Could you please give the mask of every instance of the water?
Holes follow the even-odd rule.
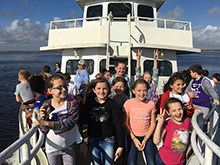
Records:
[[[59,55],[47,53],[19,53],[0,53],[0,68],[1,72],[0,77],[1,82],[0,89],[0,121],[1,125],[0,130],[0,152],[11,144],[18,139],[18,111],[20,104],[16,103],[14,93],[16,84],[18,83],[17,74],[20,69],[26,69],[33,73],[37,73],[41,72],[41,68],[45,65],[49,65],[53,71],[56,62],[61,62],[61,56]],[[202,65],[204,69],[209,70],[210,76],[216,72],[220,72],[220,53],[216,53],[208,54],[202,53],[204,54],[200,54],[184,55],[178,56],[178,67],[179,71],[187,69],[192,65],[196,63]]]
[[[0,152],[11,144],[18,139],[18,112],[20,104],[15,101],[14,90],[15,92],[15,86],[19,83],[17,79],[17,74],[20,69],[26,69],[33,73],[40,73],[43,65],[49,65],[53,71],[56,62],[61,62],[61,56],[56,54],[42,53],[24,53],[20,52],[18,53],[0,53],[0,68],[1,72],[0,77],[0,121],[1,124],[0,129]]]

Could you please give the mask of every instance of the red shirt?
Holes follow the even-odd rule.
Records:
[[[165,164],[170,165],[184,165],[185,161],[185,154],[189,141],[189,132],[192,126],[190,121],[188,120],[190,119],[185,118],[183,121],[183,123],[178,125],[178,124],[175,123],[170,119],[164,122],[164,128],[166,131],[166,133],[163,139],[164,144],[163,145],[159,150],[159,153],[162,160]]]
[[[157,103],[157,110],[158,114],[160,112],[160,108],[162,108],[163,112],[165,110],[164,105],[165,101],[169,98],[170,98],[170,90],[168,90],[164,93],[163,93]],[[191,118],[193,115],[195,108],[194,108],[192,103],[192,99],[191,97],[189,103],[192,107],[192,109],[184,109],[187,117]],[[167,112],[166,114],[165,112],[165,116],[168,116]]]

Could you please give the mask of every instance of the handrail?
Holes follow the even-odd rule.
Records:
[[[3,151],[0,154],[0,164],[4,162],[6,159],[10,158],[12,154],[20,148],[23,144],[27,144],[28,142],[30,145],[30,140],[33,135],[38,131],[39,126],[34,126],[36,127],[32,127],[24,136],[20,138]],[[31,146],[33,147],[32,150],[28,151],[30,152],[30,160],[22,160],[24,161],[20,163],[23,164],[30,164],[30,161],[33,159],[37,152],[40,148],[44,141],[44,134],[39,131],[39,136],[38,140],[36,144],[36,146]]]
[[[156,21],[157,28],[172,29],[188,31],[191,31],[191,22],[177,20],[165,19],[158,18],[142,17],[136,17],[130,16],[130,20],[132,23],[135,19],[135,24],[138,25],[139,25],[140,21],[147,20],[145,21],[151,22]],[[100,26],[102,26],[102,20],[108,20],[108,17],[94,17],[92,18],[79,18],[73,19],[59,20],[51,21],[50,24],[50,29],[54,29],[69,28],[74,28],[83,27],[82,22],[87,21],[100,21]],[[128,19],[125,17],[111,17],[113,18],[112,21],[122,20],[126,21]],[[59,24],[62,24],[62,26],[60,25],[59,27]],[[79,23],[76,22],[81,22]]]
[[[191,137],[191,141],[192,147],[196,156],[198,160],[201,164],[211,165],[212,159],[212,155],[210,158],[210,155],[201,153],[198,148],[198,142],[200,138],[203,143],[204,143],[205,147],[205,153],[215,153],[219,158],[220,156],[220,147],[212,141],[200,127],[198,123],[198,116],[203,114],[199,113],[201,112],[195,112],[195,113],[192,118],[192,124],[194,129]],[[205,118],[206,121],[216,114],[213,112],[215,112],[217,108],[216,104],[210,111],[208,115]],[[210,126],[209,130],[213,131],[213,129],[217,129],[218,128],[214,125],[210,125]]]
[[[39,164],[39,161],[37,164],[37,160],[41,160],[41,163],[47,164],[46,156],[45,155],[41,149],[42,144],[43,146],[45,135],[40,131],[39,130],[39,126],[33,126],[30,130],[27,124],[26,118],[25,116],[25,112],[20,109],[19,112],[19,133],[20,138],[3,151],[0,154],[0,164],[4,162],[5,160],[10,158],[14,152],[19,151],[19,160],[15,160],[17,161],[22,165]],[[39,114],[38,109],[34,109],[33,111],[32,118],[32,122]],[[35,162],[33,161],[32,163],[32,161],[35,157]],[[37,132],[39,132],[38,137],[37,136]]]

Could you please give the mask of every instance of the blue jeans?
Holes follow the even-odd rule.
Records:
[[[155,157],[156,163],[156,165],[165,165],[165,162],[164,164],[159,154],[159,152],[158,152]]]
[[[147,162],[147,165],[155,165],[155,159],[156,147],[153,142],[152,137],[150,137],[147,142],[145,147],[143,151]],[[128,146],[128,157],[127,162],[128,164],[126,165],[137,165],[137,156],[138,152],[141,152],[139,151],[138,151],[133,141],[129,138],[130,144]],[[144,137],[136,137],[141,143]]]
[[[114,163],[114,159],[115,143],[115,139],[113,135],[112,137],[102,138],[93,138],[89,137],[89,150],[93,165],[113,165]]]

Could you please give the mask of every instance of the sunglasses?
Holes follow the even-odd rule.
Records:
[[[62,86],[52,87],[51,90],[55,89],[62,90],[64,87],[64,89],[68,89],[68,85],[66,85]]]

